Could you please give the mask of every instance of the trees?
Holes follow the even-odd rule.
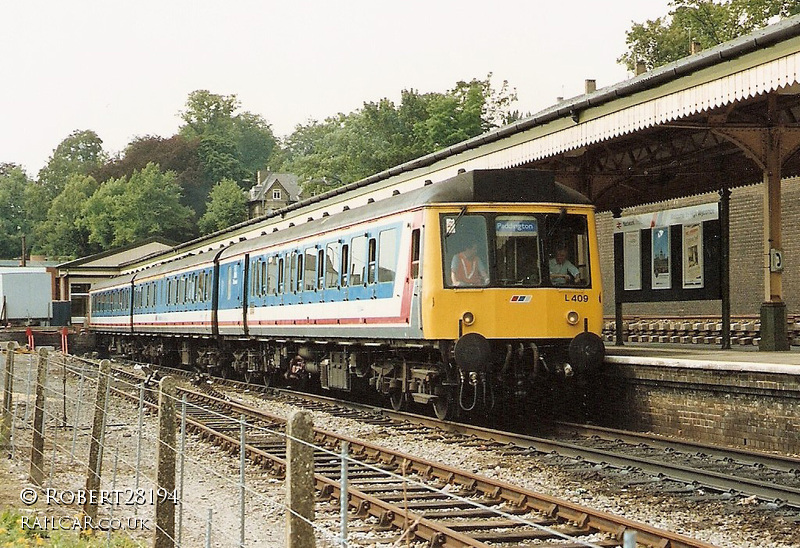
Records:
[[[52,202],[48,210],[46,219],[37,226],[37,248],[52,256],[71,256],[76,257],[85,256],[100,251],[99,246],[90,244],[89,239],[90,234],[85,217],[85,203],[97,190],[100,185],[93,177],[73,173],[68,180],[64,189]]]
[[[33,233],[34,220],[30,215],[36,209],[27,206],[35,204],[32,200],[34,191],[33,184],[21,168],[11,164],[4,164],[0,173],[0,258],[13,258],[21,255],[22,234],[29,236]]]
[[[85,255],[159,234],[182,242],[198,235],[197,218],[202,232],[216,231],[246,219],[246,196],[232,185],[248,186],[256,170],[270,167],[291,171],[310,181],[305,191],[319,192],[365,177],[474,136],[513,120],[509,107],[517,99],[505,82],[496,90],[489,75],[483,80],[461,81],[445,93],[424,93],[411,89],[402,91],[399,105],[387,98],[364,103],[362,109],[297,126],[282,150],[264,117],[242,110],[238,97],[199,90],[189,93],[178,134],[168,138],[153,136],[136,137],[118,157],[109,158],[98,135],[90,130],[75,130],[57,146],[36,182],[30,181],[21,169],[12,164],[0,164],[0,254],[18,254],[20,234],[33,234],[30,247],[55,255]],[[18,204],[32,205],[22,212],[11,209]]]
[[[88,175],[98,168],[107,160],[107,156],[102,147],[102,141],[93,130],[75,130],[57,146],[47,163],[40,171],[38,175],[38,184],[44,188],[48,200],[55,198],[64,188],[70,176],[74,174]]]
[[[244,193],[236,182],[230,179],[224,179],[213,187],[209,195],[209,199],[205,213],[197,223],[202,234],[208,234],[215,231],[224,229],[233,225],[247,220],[247,201]]]
[[[180,241],[186,240],[185,233],[189,230],[192,213],[190,209],[180,203],[180,189],[175,180],[175,172],[162,173],[156,164],[150,162],[144,169],[134,172],[129,179],[123,178],[107,180],[86,202],[83,222],[89,233],[89,242],[100,246],[104,249],[125,245],[152,236],[163,236]]]
[[[319,181],[337,181],[341,184],[357,180],[480,134],[515,119],[509,108],[517,97],[504,81],[500,89],[493,89],[490,73],[484,80],[459,81],[449,92],[422,94],[415,90],[403,90],[400,106],[386,98],[373,102],[365,102],[362,108],[349,114],[340,113],[321,122],[312,121],[305,125],[298,125],[295,130],[285,141],[282,161],[280,169],[298,174],[319,188]]]
[[[670,5],[674,7],[667,16],[634,24],[626,34],[627,52],[618,58],[617,62],[623,64],[630,70],[634,70],[637,61],[644,62],[648,70],[678,60],[690,54],[691,41],[696,41],[705,49],[751,32],[766,25],[777,17],[785,17],[800,13],[800,3],[793,0],[729,0],[725,1],[703,0],[674,0]]]
[[[112,178],[131,177],[135,171],[141,171],[151,162],[157,164],[162,171],[171,171],[175,173],[175,180],[182,190],[181,203],[194,211],[198,218],[205,210],[205,203],[213,183],[209,182],[204,173],[203,162],[198,152],[198,141],[188,139],[180,135],[175,135],[169,138],[154,136],[137,137],[129,143],[120,157],[112,159],[92,173],[100,183]]]
[[[221,95],[212,93],[206,90],[197,90],[190,93],[186,103],[186,109],[180,113],[184,124],[180,129],[180,135],[189,140],[197,141],[208,179],[213,185],[225,178],[240,181],[251,176],[266,165],[276,146],[277,141],[269,125],[262,116],[245,111],[236,114],[241,105],[236,95]]]

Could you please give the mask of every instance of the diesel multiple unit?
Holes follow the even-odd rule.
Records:
[[[103,347],[134,359],[181,366],[225,376],[239,375],[252,382],[289,382],[342,391],[378,391],[397,409],[410,401],[431,405],[440,418],[459,410],[485,410],[504,398],[522,402],[541,387],[575,378],[587,378],[602,361],[602,295],[593,208],[584,196],[555,182],[552,174],[527,170],[477,170],[409,192],[235,243],[211,252],[199,253],[96,284],[91,290],[90,328],[97,334]]]

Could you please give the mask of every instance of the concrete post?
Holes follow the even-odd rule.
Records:
[[[0,422],[0,450],[10,449],[10,443],[13,401],[12,403],[13,385],[14,367],[16,343],[12,341],[7,344],[7,350],[5,364],[5,371],[3,393],[2,418],[2,422]]]
[[[311,415],[305,411],[296,411],[289,418],[287,425],[287,463],[286,480],[287,506],[289,510],[287,514],[287,548],[315,548],[315,538],[312,523],[314,516],[314,502],[315,498],[314,479],[313,448],[310,444],[313,440],[313,427]]]
[[[98,376],[97,390],[91,436],[86,484],[86,493],[90,493],[99,491],[102,469],[104,428],[105,420],[106,402],[108,391],[108,386],[111,366],[109,360],[101,360]],[[87,496],[83,508],[83,514],[93,522],[97,521],[97,503],[98,497]]]
[[[44,416],[45,394],[44,392],[48,362],[48,352],[46,348],[41,348],[38,353],[37,377],[35,393],[33,432],[31,455],[30,476],[30,482],[39,487],[42,486],[44,477],[43,466],[44,432]]]
[[[157,492],[155,508],[156,526],[153,548],[173,548],[175,544],[175,501],[176,485],[175,479],[176,465],[176,411],[175,398],[176,390],[174,378],[167,376],[159,381],[159,441],[157,449]]]

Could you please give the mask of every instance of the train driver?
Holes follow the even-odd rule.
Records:
[[[562,247],[557,249],[554,257],[550,259],[549,264],[550,277],[552,285],[568,285],[580,283],[580,272],[576,266],[567,259],[567,249]]]
[[[489,280],[488,271],[478,255],[478,246],[477,242],[473,242],[461,252],[455,255],[452,260],[450,268],[451,280],[453,286],[482,286],[488,284]]]

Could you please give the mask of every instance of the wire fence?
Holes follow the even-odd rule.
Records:
[[[378,520],[356,517],[349,508],[347,492],[348,469],[354,466],[345,443],[338,452],[314,444],[310,414],[298,411],[290,417],[285,431],[263,426],[241,416],[237,424],[230,425],[231,417],[203,407],[204,421],[225,424],[230,441],[228,449],[215,446],[188,432],[187,421],[196,409],[194,404],[176,396],[174,381],[168,377],[155,384],[135,383],[114,375],[107,360],[98,367],[40,347],[38,353],[20,353],[9,342],[2,367],[3,393],[0,427],[0,447],[9,453],[18,473],[25,473],[29,484],[20,492],[20,499],[41,529],[79,529],[109,538],[123,534],[143,546],[169,547],[180,546],[268,546],[298,548],[309,546],[345,546],[357,540],[359,544],[369,540],[366,526]],[[339,505],[327,505],[315,516],[314,454],[324,454],[341,465]],[[253,440],[277,440],[286,444],[286,483],[246,460],[246,445]],[[409,477],[358,461],[358,466],[381,472],[404,486],[425,488],[478,508],[487,507],[444,489],[433,489]],[[587,547],[595,544],[575,539],[522,516],[500,512],[505,517]],[[416,524],[407,523],[404,532],[382,543],[378,537],[372,540],[378,546],[417,546],[410,532]],[[116,389],[136,396],[135,403],[122,403],[114,396]],[[238,449],[238,459],[231,458],[231,446]],[[157,413],[147,402],[159,404]]]

